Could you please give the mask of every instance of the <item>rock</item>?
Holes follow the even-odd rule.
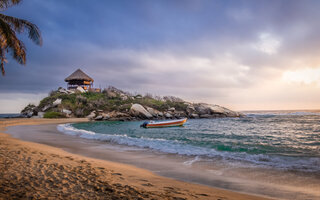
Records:
[[[42,110],[43,112],[47,110],[52,107],[51,105],[47,105],[43,107]]]
[[[239,112],[233,111],[221,106],[215,105],[209,105],[209,106],[211,110],[212,114],[220,114],[224,115],[228,117],[239,117],[242,115]]]
[[[97,112],[93,111],[85,118],[91,119],[95,118],[96,114],[96,113]]]
[[[212,116],[208,114],[202,114],[198,117],[203,118],[211,118]]]
[[[103,118],[103,116],[101,115],[98,116],[93,119],[98,120],[102,120]]]
[[[57,106],[61,104],[62,100],[63,99],[56,99],[52,104],[53,106]]]
[[[133,104],[131,107],[129,113],[130,111],[130,114],[136,117],[139,117],[144,119],[148,119],[152,118],[152,116],[142,105],[138,104]]]
[[[240,113],[230,110],[221,106],[208,104],[202,103],[198,103],[200,104],[194,104],[195,109],[198,115],[199,114],[201,118],[201,116],[212,115],[212,117],[240,117],[241,115]]]
[[[188,105],[186,109],[187,114],[190,115],[192,115],[195,111],[196,113],[195,107],[192,105]]]
[[[196,118],[195,119],[199,118],[199,115],[194,113],[193,115],[192,113],[190,117],[192,118]]]
[[[73,112],[71,111],[66,109],[62,109],[62,112],[68,115],[69,115]]]
[[[163,115],[167,118],[172,118],[172,115],[170,113],[166,113]]]
[[[127,98],[129,97],[123,94],[120,95],[121,100],[125,101],[125,100],[129,99]]]
[[[146,109],[153,117],[157,117],[160,116],[160,113],[159,111],[150,107],[146,107]],[[163,116],[163,113],[161,113],[162,115],[161,116]]]
[[[22,115],[26,117],[30,117],[29,118],[36,114],[37,112],[37,108],[36,106],[32,104],[28,104],[21,112]]]
[[[194,104],[194,107],[197,113],[197,114],[202,115],[207,114],[211,114],[211,111],[209,107],[208,108],[208,104],[198,103],[200,104]]]
[[[164,116],[163,112],[159,112],[158,114],[161,118],[162,117]]]
[[[102,113],[103,119],[103,120],[107,120],[110,119],[110,115],[105,113]]]
[[[45,113],[46,112],[38,112],[38,116],[39,118],[43,118]]]
[[[80,92],[81,93],[85,93],[86,92],[82,87],[78,86],[76,90]]]
[[[178,118],[185,117],[187,116],[185,112],[183,111],[175,111],[174,113],[174,117]]]
[[[172,107],[167,110],[173,112],[176,110],[174,109],[176,108]]]
[[[61,87],[59,87],[58,90],[58,92],[66,94],[70,93],[65,89]]]

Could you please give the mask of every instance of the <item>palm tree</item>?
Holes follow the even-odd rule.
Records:
[[[5,75],[4,63],[7,63],[6,57],[6,53],[11,53],[13,58],[20,64],[25,65],[26,63],[26,48],[22,41],[19,40],[16,35],[22,33],[26,30],[28,31],[28,35],[30,39],[38,45],[42,46],[42,38],[38,27],[34,24],[26,20],[13,17],[5,15],[0,12],[0,62],[1,60],[0,67],[3,75]],[[23,0],[0,0],[0,10],[3,11],[12,6],[19,4]]]

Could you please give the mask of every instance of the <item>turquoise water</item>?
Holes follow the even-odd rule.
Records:
[[[199,157],[208,159],[235,162],[245,165],[251,165],[263,167],[270,167],[287,170],[306,171],[320,173],[320,112],[261,112],[259,113],[247,113],[246,117],[242,118],[202,119],[198,119],[188,120],[184,127],[180,127],[153,129],[145,129],[138,126],[143,122],[93,122],[63,125],[59,125],[58,129],[67,134],[76,135],[83,138],[99,140],[111,143],[148,149],[168,153]]]

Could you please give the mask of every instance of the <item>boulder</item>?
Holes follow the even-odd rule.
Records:
[[[194,104],[195,109],[197,113],[198,114],[203,116],[210,115],[214,115],[211,117],[240,117],[241,115],[240,113],[233,111],[221,106],[208,104],[202,103],[198,103],[200,104]]]
[[[186,109],[187,114],[190,115],[192,115],[195,111],[196,113],[195,107],[192,105],[188,105]]]
[[[62,112],[68,115],[69,115],[73,112],[67,109],[62,109]]]
[[[43,107],[42,110],[43,112],[47,110],[52,107],[51,105],[47,105]]]
[[[239,112],[233,111],[221,106],[215,105],[209,105],[210,109],[213,115],[214,114],[218,114],[223,116],[224,115],[228,117],[239,117],[242,115]]]
[[[150,107],[146,107],[146,109],[153,117],[157,117],[160,116],[160,112],[157,110]],[[162,115],[163,117],[163,114]]]
[[[85,93],[86,92],[82,87],[78,86],[76,90],[80,92],[81,93]]]
[[[168,109],[168,111],[173,112],[176,110],[174,109],[176,108],[172,107]]]
[[[37,113],[37,107],[35,105],[31,104],[27,105],[21,112],[21,114],[25,117],[29,117],[29,118],[33,116],[33,115]]]
[[[63,99],[56,99],[52,104],[53,106],[57,106],[61,104],[62,100]]]
[[[136,117],[139,117],[144,119],[148,119],[152,118],[152,116],[142,105],[138,104],[133,104],[131,107],[129,113],[130,111],[130,114]]]
[[[86,118],[91,119],[95,118],[96,114],[96,111],[92,111]]]
[[[163,115],[167,118],[172,118],[172,115],[170,113],[166,113]]]
[[[58,92],[66,94],[69,94],[69,92],[65,89],[61,87],[59,87],[58,90]]]
[[[101,115],[98,116],[93,119],[98,120],[102,120],[103,118],[103,116]]]
[[[105,113],[102,113],[103,119],[103,120],[107,120],[110,119],[110,115]]]
[[[195,114],[191,114],[190,118],[198,119],[199,117],[199,115],[194,113]]]
[[[211,111],[209,107],[208,108],[208,104],[200,103],[198,104],[194,104],[194,107],[197,113],[197,114],[202,115],[207,114],[211,114]]]
[[[211,118],[212,116],[208,114],[202,114],[198,117],[203,118]]]

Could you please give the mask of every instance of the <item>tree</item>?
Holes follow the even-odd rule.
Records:
[[[3,75],[5,75],[4,63],[7,63],[6,56],[7,53],[11,53],[13,58],[20,64],[25,65],[26,63],[26,48],[23,42],[17,38],[16,34],[20,34],[24,32],[24,31],[28,31],[28,37],[34,42],[38,45],[42,46],[42,39],[40,31],[36,25],[26,20],[17,18],[0,13],[0,62],[1,60],[0,67]],[[12,6],[19,4],[23,0],[0,0],[0,10],[3,11]]]

